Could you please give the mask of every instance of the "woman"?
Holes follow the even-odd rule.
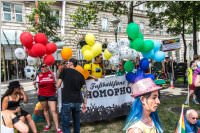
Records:
[[[136,83],[131,86],[132,90],[132,95],[135,99],[133,102],[132,106],[131,111],[128,117],[125,125],[124,130],[126,130],[126,133],[162,133],[163,131],[161,127],[161,126],[157,112],[158,111],[156,111],[160,103],[158,90],[162,88],[160,87],[155,85],[155,84],[150,78],[146,78],[136,82]]]
[[[15,115],[15,114],[8,110],[3,110],[5,111],[1,111],[1,132],[4,133],[14,133],[14,128],[15,128],[22,133],[28,133],[29,129],[27,125]]]
[[[27,103],[28,101],[28,97],[27,95],[21,86],[19,82],[20,81],[13,81],[9,83],[8,89],[2,97],[2,110],[8,110],[17,115],[17,117],[23,121],[25,121],[25,117],[27,119],[29,124],[31,128],[33,133],[37,133],[37,130],[34,122],[30,114],[22,109],[21,109],[20,105],[20,101],[24,100],[24,103]]]
[[[41,73],[39,73],[36,79],[36,82],[33,84],[38,83],[38,99],[42,105],[43,109],[44,109],[43,114],[44,112],[44,116],[47,122],[47,124],[44,128],[43,131],[48,131],[50,129],[51,125],[49,116],[49,112],[48,108],[50,108],[50,110],[52,113],[53,121],[54,121],[57,133],[62,133],[61,129],[59,127],[58,117],[57,106],[56,88],[55,85],[55,78],[54,74],[50,70],[46,64],[42,64],[41,69]]]

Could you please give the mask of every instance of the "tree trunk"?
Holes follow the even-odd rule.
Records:
[[[131,1],[129,6],[128,15],[128,23],[134,22],[133,21],[133,1]]]
[[[194,10],[193,11],[193,45],[194,55],[195,55],[199,54],[197,52],[197,38],[196,31],[197,33],[196,28],[196,16]]]
[[[182,28],[182,34],[181,35],[183,40],[184,48],[184,61],[186,64],[186,54],[187,48],[185,38],[185,22],[183,17],[182,21],[182,25],[183,23]]]

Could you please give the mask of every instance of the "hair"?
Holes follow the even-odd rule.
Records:
[[[124,126],[123,130],[127,130],[131,125],[137,122],[142,118],[143,112],[143,108],[142,103],[140,99],[140,97],[138,97],[133,101],[130,113],[127,118],[125,125],[125,128]],[[153,112],[151,112],[150,116],[152,119],[156,128],[158,131],[158,133],[163,133],[163,130],[161,126],[157,111]],[[143,95],[143,96],[147,98],[149,97],[151,93],[147,93],[149,94]]]
[[[198,113],[195,111],[197,110],[191,109],[190,109],[186,111],[186,118],[188,119],[190,114],[194,112]]]
[[[194,55],[193,59],[194,61],[200,58],[199,57],[198,55]]]
[[[190,67],[192,67],[192,64],[195,62],[193,61],[190,62]]]
[[[69,58],[69,62],[72,62],[75,68],[77,65],[77,60],[75,58],[71,58],[70,60]]]

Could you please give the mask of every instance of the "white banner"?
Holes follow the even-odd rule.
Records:
[[[174,38],[176,39],[163,40],[162,43],[163,43],[162,46],[162,51],[172,51],[173,50],[180,49],[181,45],[180,47],[180,38]]]

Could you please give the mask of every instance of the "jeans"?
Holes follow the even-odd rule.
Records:
[[[74,129],[74,133],[80,133],[80,109],[81,103],[64,103],[62,104],[61,115],[62,127],[63,133],[70,133],[70,125],[71,115],[72,113],[73,125]]]

